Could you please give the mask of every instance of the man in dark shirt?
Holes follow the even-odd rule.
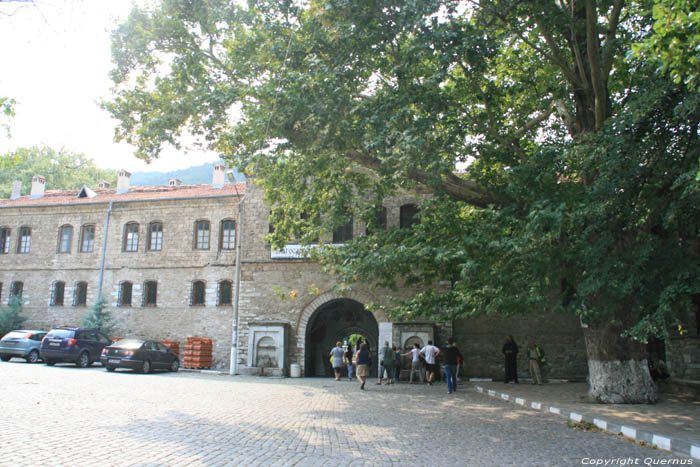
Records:
[[[445,353],[445,373],[447,382],[448,392],[450,394],[456,391],[456,383],[457,369],[458,365],[463,359],[462,355],[454,343],[454,340],[451,336],[448,340],[448,344]]]

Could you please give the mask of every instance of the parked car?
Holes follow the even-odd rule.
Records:
[[[8,333],[0,340],[0,360],[7,361],[14,357],[24,358],[28,363],[37,363],[40,359],[40,348],[42,339],[48,332],[40,330],[16,330]]]
[[[138,371],[142,373],[149,373],[153,370],[158,369],[163,369],[173,372],[177,372],[179,368],[179,357],[159,341],[136,339],[122,339],[115,343],[104,348],[101,357],[101,361],[108,371],[113,372],[117,368],[126,368]]]
[[[74,362],[78,367],[83,368],[90,366],[94,362],[99,361],[102,350],[105,346],[109,345],[113,342],[106,336],[96,329],[87,328],[65,327],[60,327],[51,330],[44,338],[42,342],[40,351],[41,357],[47,365],[52,365],[58,362]]]

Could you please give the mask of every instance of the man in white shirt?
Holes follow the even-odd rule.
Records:
[[[413,384],[413,380],[414,372],[417,372],[420,380],[420,383],[423,384],[422,362],[420,360],[420,347],[418,343],[414,343],[412,348],[409,352],[400,355],[403,357],[408,356],[412,357],[410,374],[409,379],[409,384]]]
[[[429,340],[427,345],[420,350],[420,354],[425,358],[426,362],[426,378],[429,385],[432,385],[437,369],[436,358],[440,353],[440,349],[434,346],[431,340]]]

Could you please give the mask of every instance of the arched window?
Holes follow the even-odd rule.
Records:
[[[236,234],[236,223],[232,220],[228,219],[221,221],[220,234],[220,249],[225,250],[230,250],[235,248]]]
[[[17,296],[21,298],[23,293],[23,282],[19,281],[14,281],[11,283],[10,292],[10,297],[15,296]]]
[[[73,306],[86,306],[87,302],[87,289],[88,285],[87,282],[81,282],[76,283],[74,288],[73,297]]]
[[[146,281],[144,284],[144,292],[142,298],[142,306],[147,307],[155,307],[157,304],[157,291],[158,285],[156,281]]]
[[[131,306],[132,302],[132,291],[133,287],[132,283],[128,281],[120,282],[118,297],[118,306],[123,307]]]
[[[65,283],[62,281],[57,281],[52,284],[50,306],[64,306]]]
[[[123,251],[128,252],[134,252],[138,251],[139,235],[139,224],[134,222],[130,222],[125,225],[124,232]]]
[[[152,222],[149,224],[148,243],[148,247],[149,251],[161,251],[163,242],[163,226],[161,222]]]
[[[201,249],[205,250],[210,248],[210,225],[209,221],[205,220],[200,220],[195,223],[195,249]]]
[[[418,207],[414,204],[405,204],[400,207],[400,228],[407,228],[411,226],[420,222],[420,219],[418,213]]]
[[[206,283],[200,280],[192,281],[190,300],[190,306],[205,306],[205,299]]]
[[[31,238],[31,227],[24,226],[20,228],[19,236],[19,240],[17,246],[17,253],[22,253],[22,254],[30,252]]]
[[[0,228],[0,254],[8,254],[10,250],[11,228]]]
[[[73,232],[73,227],[70,225],[65,225],[59,228],[58,249],[58,253],[71,253],[71,248]]]
[[[337,244],[342,244],[352,240],[353,236],[353,218],[352,214],[349,214],[349,219],[347,223],[341,226],[337,227],[333,230],[333,234],[332,243]]]
[[[94,251],[95,229],[95,225],[84,225],[81,227],[80,248],[80,252],[88,253]]]
[[[374,224],[368,225],[366,229],[366,234],[368,235],[376,231],[382,230],[386,230],[387,224],[387,209],[384,207],[382,207],[375,212]]]
[[[232,282],[229,280],[222,280],[218,282],[217,301],[217,306],[224,306],[232,304]]]

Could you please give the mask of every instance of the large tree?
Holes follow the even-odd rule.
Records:
[[[419,284],[424,291],[388,310],[403,316],[429,315],[442,320],[493,312],[508,314],[544,310],[568,311],[581,317],[589,360],[591,395],[604,402],[653,402],[657,395],[645,363],[643,342],[649,334],[663,334],[700,292],[698,276],[698,188],[696,182],[699,97],[666,77],[648,60],[630,51],[652,32],[651,1],[609,0],[526,2],[521,0],[443,1],[378,0],[363,3],[340,0],[234,2],[166,0],[153,10],[136,10],[113,34],[114,98],[102,105],[120,122],[115,135],[137,146],[140,158],[157,158],[164,143],[177,144],[184,131],[205,136],[211,147],[256,178],[272,207],[273,241],[280,245],[293,236],[310,242],[353,217],[367,221],[370,233],[337,249],[322,249],[317,259],[348,287],[357,282],[393,287]],[[401,191],[422,193],[421,222],[409,229],[378,229],[374,222],[383,200]]]

